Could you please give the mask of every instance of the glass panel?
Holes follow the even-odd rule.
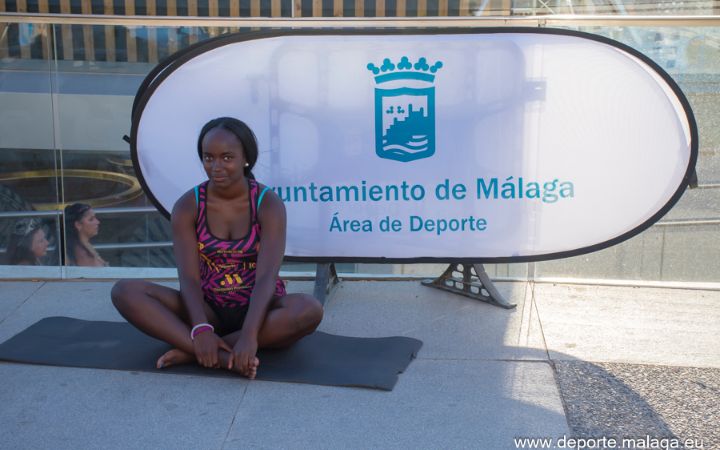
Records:
[[[720,54],[716,51],[720,41],[720,32],[717,28],[687,27],[646,28],[638,27],[618,27],[608,28],[595,27],[579,29],[613,38],[633,47],[650,57],[668,72],[680,86],[691,105],[697,122],[700,138],[699,155],[696,170],[700,187],[686,190],[681,199],[659,224],[624,243],[602,251],[574,258],[538,263],[536,274],[540,277],[580,277],[587,278],[717,282],[720,278],[720,262],[717,246],[720,239],[720,136],[717,125],[717,105],[720,98]]]
[[[717,14],[717,2],[712,0],[696,1],[680,1],[664,0],[656,2],[649,2],[637,0],[625,1],[580,1],[554,0],[368,0],[295,0],[296,16],[309,17],[422,17],[483,16],[575,14],[642,15],[702,15]]]
[[[131,111],[135,94],[145,77],[161,59],[199,41],[239,29],[196,27],[167,28],[110,26],[59,25],[54,28],[58,46],[56,107],[58,112],[58,145],[62,150],[62,186],[64,214],[65,263],[69,266],[154,267],[174,267],[169,221],[158,213],[144,194],[132,166],[129,144],[122,138],[131,132]],[[86,271],[67,271],[68,276],[86,276]],[[76,244],[82,239],[86,245]]]
[[[508,10],[511,2],[503,0],[491,0],[487,1],[471,0],[386,0],[382,1],[370,0],[295,0],[296,9],[298,13],[294,16],[311,17],[403,17],[448,16],[467,16],[477,14],[481,14],[484,9],[491,10]]]
[[[597,15],[706,15],[717,13],[714,9],[715,1],[711,0],[701,1],[681,1],[665,0],[650,2],[639,0],[607,1],[582,1],[556,0],[516,0],[511,2],[511,15],[574,14]]]
[[[54,143],[52,85],[49,55],[49,28],[45,25],[0,23],[0,124],[0,265],[0,277],[18,277],[20,273],[13,265],[36,266],[59,266],[58,239],[59,230],[55,212],[58,202],[57,156]],[[59,268],[22,268],[22,276],[60,276]]]
[[[40,277],[60,277],[59,264],[60,260],[59,249],[59,230],[56,217],[24,215],[20,214],[13,217],[0,217],[0,228],[3,232],[2,258],[0,264],[0,277],[15,278],[24,278],[29,276]]]
[[[368,274],[378,274],[414,277],[420,277],[435,278],[443,274],[448,267],[448,264],[440,263],[419,263],[417,264],[359,264],[354,268],[353,272]],[[487,273],[494,278],[513,278],[526,279],[528,275],[528,265],[524,263],[519,263],[515,264],[485,264],[484,266]],[[337,271],[341,271],[340,266]]]
[[[102,231],[94,241],[95,247],[103,259],[111,266],[134,267],[175,267],[174,257],[172,249],[172,239],[169,221],[158,212],[140,213],[131,213],[115,212],[99,209],[96,214]]]
[[[128,221],[106,220],[103,214],[103,208],[143,207],[149,204],[132,169],[129,146],[121,137],[130,133],[130,112],[135,92],[147,73],[155,65],[148,62],[147,44],[141,47],[145,52],[137,52],[137,42],[144,42],[134,29],[127,33],[124,27],[62,25],[54,27],[57,52],[55,77],[57,81],[56,106],[58,113],[58,147],[62,149],[62,205],[65,209],[64,220],[65,264],[70,265],[117,265],[123,261],[122,256],[101,246],[117,244],[125,240],[137,240],[136,228],[145,230],[146,214],[140,214]],[[130,258],[135,266],[150,266],[149,253],[143,249],[143,258]]]
[[[354,273],[372,276],[375,275],[404,277],[413,278],[417,277],[430,278],[435,278],[443,274],[447,268],[449,264],[439,263],[388,264],[354,263],[336,263],[335,266],[338,273]],[[492,278],[528,279],[528,264],[524,263],[514,264],[484,264],[485,270]],[[316,264],[310,263],[286,262],[282,267],[283,271],[294,273],[314,273],[316,269]]]
[[[131,166],[128,145],[121,137],[130,132],[130,110],[138,86],[158,61],[194,43],[223,33],[250,30],[210,27],[149,27],[0,24],[0,214],[0,257],[4,264],[0,276],[10,276],[7,247],[16,246],[13,232],[32,218],[39,220],[49,243],[47,253],[32,263],[55,265],[64,257],[69,225],[62,227],[56,215],[67,205],[78,203],[91,205],[99,223],[98,234],[90,240],[99,257],[113,267],[173,267],[170,226],[143,195]],[[535,277],[567,277],[685,281],[720,281],[720,270],[715,243],[720,237],[720,132],[716,126],[720,84],[720,30],[709,27],[586,27],[578,29],[611,37],[641,50],[668,71],[682,88],[694,110],[701,138],[697,171],[699,188],[688,190],[677,205],[657,225],[623,244],[592,254],[535,264]],[[240,7],[242,15],[272,15],[273,3],[283,16],[330,15],[436,15],[486,14],[496,3],[468,1],[310,1],[217,3],[218,16]],[[436,276],[445,271],[445,264],[347,264],[337,266],[341,272]],[[485,265],[490,276],[519,278],[528,277],[529,264]],[[567,12],[556,8],[569,3],[533,2],[497,2],[518,15],[524,7],[536,12],[548,7],[548,13]],[[284,271],[314,271],[314,263],[285,264]],[[683,5],[687,10],[712,12],[712,5],[703,2]],[[51,71],[49,36],[54,33],[57,58]],[[171,3],[156,2],[156,15],[173,12]],[[641,6],[625,2],[623,13],[637,13]],[[136,9],[136,14],[153,14],[150,2],[144,10]],[[116,13],[124,13],[125,3],[114,2]],[[189,7],[175,2],[177,15]],[[62,162],[63,178],[56,176]],[[206,3],[208,14],[216,7]],[[604,12],[596,3],[594,13]],[[33,216],[46,210],[47,215]]]
[[[720,261],[717,244],[720,233],[720,224],[700,225],[668,226],[655,226],[626,242],[601,251],[572,258],[536,263],[536,274],[538,278],[547,277],[558,277],[621,280],[716,282],[720,279]]]
[[[293,0],[137,0],[133,1],[123,0],[98,1],[94,0],[51,0],[43,2],[20,0],[1,0],[7,12],[21,12],[63,14],[125,15],[152,16],[184,16],[215,17],[291,17],[293,10]]]

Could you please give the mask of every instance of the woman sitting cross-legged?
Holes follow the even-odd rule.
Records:
[[[283,282],[278,276],[285,249],[286,215],[283,203],[275,193],[255,180],[251,172],[258,156],[257,142],[250,128],[238,119],[224,117],[210,121],[203,127],[198,139],[198,154],[209,179],[180,197],[173,207],[171,218],[174,247],[180,285],[180,291],[141,280],[121,280],[112,289],[112,301],[120,314],[142,331],[171,345],[173,349],[161,356],[156,363],[159,368],[196,361],[203,366],[233,370],[251,379],[255,377],[260,362],[256,355],[258,348],[279,348],[288,346],[314,331],[322,319],[322,306],[315,298],[302,294],[287,294]]]

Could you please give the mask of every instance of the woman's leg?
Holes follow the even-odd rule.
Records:
[[[111,293],[112,301],[119,313],[129,322],[148,335],[164,341],[187,354],[194,355],[193,343],[189,336],[190,330],[189,321],[180,294],[177,290],[142,280],[120,280],[114,286]],[[218,327],[218,318],[206,303],[202,302],[209,323]]]
[[[258,348],[282,348],[293,344],[303,337],[313,332],[321,322],[323,315],[323,308],[319,301],[313,297],[305,294],[289,294],[272,301],[258,336]],[[242,332],[239,330],[222,337],[231,346],[235,346]]]
[[[319,301],[311,296],[303,294],[290,294],[282,297],[273,299],[260,330],[258,337],[258,348],[283,348],[291,345],[303,337],[313,332],[321,322],[323,315],[323,308]],[[241,329],[222,337],[233,348],[241,335]],[[260,361],[256,357],[248,372],[242,374],[251,379],[255,378]],[[221,364],[228,364],[229,353],[220,354]]]
[[[158,362],[158,367],[192,362],[194,358],[194,347],[189,336],[190,328],[184,306],[179,292],[173,289],[141,280],[121,280],[114,286],[111,294],[113,303],[122,316],[132,324],[145,333],[170,344],[175,348],[161,356]],[[314,331],[322,320],[323,312],[321,304],[313,297],[303,294],[290,294],[273,300],[271,304],[258,336],[258,348],[277,348],[286,347]],[[203,304],[209,323],[217,327],[219,322],[216,315],[208,305]],[[222,337],[230,346],[234,346],[240,336],[240,330]],[[228,363],[230,354],[221,350],[218,355],[223,367]],[[258,362],[257,360],[251,374],[243,374],[253,379]]]

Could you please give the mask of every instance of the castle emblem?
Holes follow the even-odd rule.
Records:
[[[371,62],[366,67],[373,73],[376,85],[375,92],[375,145],[377,155],[382,158],[406,162],[429,157],[435,153],[435,90],[434,81],[436,72],[444,65],[439,60],[431,66],[427,63],[426,58],[422,57],[414,64],[410,62],[408,57],[403,56],[396,65],[388,57],[379,68]]]

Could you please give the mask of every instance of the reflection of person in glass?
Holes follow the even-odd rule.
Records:
[[[16,265],[43,265],[42,259],[45,257],[49,245],[44,228],[41,221],[33,218],[25,218],[16,222],[15,227],[8,244],[7,249],[7,260],[9,264]]]
[[[66,246],[67,264],[79,266],[101,267],[109,265],[100,256],[90,242],[90,239],[98,235],[100,222],[97,218],[93,210],[89,205],[81,203],[76,203],[65,207],[65,226]]]
[[[198,154],[209,179],[182,195],[174,206],[171,218],[175,254],[181,291],[139,280],[121,280],[112,290],[113,303],[125,318],[146,333],[175,347],[157,360],[158,368],[195,361],[203,366],[229,369],[253,379],[261,362],[256,356],[257,349],[287,347],[315,330],[323,316],[322,306],[315,298],[302,294],[287,294],[283,282],[278,276],[285,250],[286,232],[286,212],[282,201],[272,190],[256,181],[251,171],[258,157],[257,141],[249,127],[237,119],[221,118],[210,121],[203,127],[198,140]]]

